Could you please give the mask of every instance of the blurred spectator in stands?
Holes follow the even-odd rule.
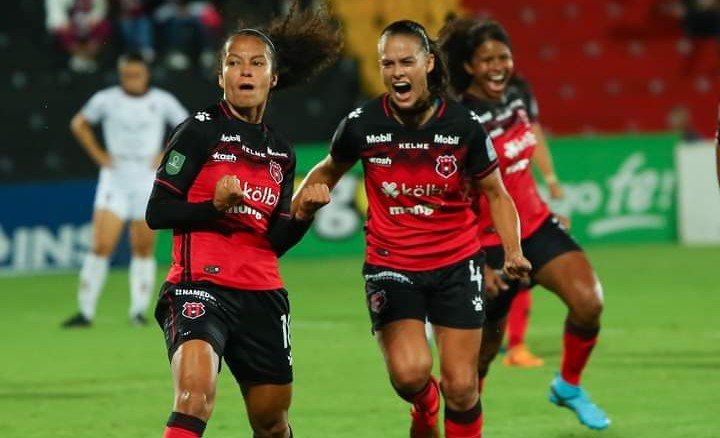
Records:
[[[109,37],[111,29],[107,16],[108,9],[107,0],[46,0],[46,26],[49,32],[53,35],[64,50],[70,55],[69,66],[72,71],[80,73],[91,73],[97,69],[96,57],[102,45]]]
[[[696,142],[702,140],[702,138],[698,131],[692,126],[691,114],[687,107],[683,105],[675,105],[669,112],[667,116],[667,125],[672,131],[678,134],[680,140],[687,143]]]
[[[119,16],[118,23],[124,42],[124,50],[131,52],[137,52],[141,54],[146,62],[152,62],[155,57],[154,33],[153,24],[149,16],[147,0],[114,0],[118,3],[119,9]]]
[[[168,67],[175,70],[185,70],[191,66],[193,58],[197,55],[200,66],[206,70],[214,69],[216,62],[214,48],[217,44],[218,37],[222,32],[222,18],[212,3],[207,1],[177,0],[164,0],[155,13],[155,17],[161,27],[167,52],[166,61]]]

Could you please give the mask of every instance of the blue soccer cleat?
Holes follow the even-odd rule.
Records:
[[[582,387],[573,385],[567,382],[559,375],[551,382],[549,400],[558,406],[566,407],[574,411],[580,423],[591,429],[598,430],[602,430],[608,428],[611,422],[604,411],[592,402],[588,394]]]

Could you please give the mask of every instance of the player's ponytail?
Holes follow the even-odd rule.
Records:
[[[305,82],[337,60],[343,45],[338,27],[331,19],[326,9],[322,8],[315,10],[310,9],[300,10],[296,0],[291,7],[290,11],[284,19],[275,19],[268,27],[268,34],[274,43],[277,50],[277,61],[279,77],[277,88],[285,88]]]
[[[416,37],[420,42],[422,50],[428,54],[433,54],[435,58],[435,64],[433,70],[428,73],[428,88],[432,94],[444,94],[446,90],[448,79],[447,71],[444,60],[434,40],[430,39],[424,27],[420,24],[414,21],[408,20],[400,20],[389,24],[382,32],[380,38],[382,39],[388,36],[401,34],[402,35],[410,35]]]
[[[308,81],[318,73],[336,61],[342,48],[343,44],[339,30],[330,17],[326,9],[322,8],[315,10],[310,9],[300,10],[297,0],[293,3],[287,16],[275,19],[266,26],[253,28],[241,28],[228,36],[221,52],[220,60],[224,59],[227,52],[228,43],[235,37],[243,35],[251,35],[259,38],[265,42],[271,55],[274,70],[278,75],[278,82],[275,89],[285,88],[300,84]]]
[[[461,94],[469,87],[473,77],[465,71],[464,64],[471,62],[472,58],[477,47],[489,40],[499,41],[511,47],[510,39],[506,31],[499,23],[492,21],[483,22],[473,19],[453,19],[447,22],[444,27],[440,30],[438,42],[439,48],[446,60],[450,85],[455,93]]]

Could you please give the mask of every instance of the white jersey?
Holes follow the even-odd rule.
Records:
[[[189,116],[186,109],[169,92],[156,88],[151,88],[141,96],[128,95],[120,86],[113,86],[95,93],[79,112],[92,124],[101,123],[105,146],[113,161],[112,169],[128,177],[149,170],[153,172],[154,159],[161,152],[165,133],[167,127],[173,128]]]

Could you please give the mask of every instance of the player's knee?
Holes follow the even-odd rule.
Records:
[[[210,417],[214,406],[215,394],[214,389],[207,388],[205,389],[192,387],[188,386],[184,387],[181,385],[180,389],[176,397],[176,410],[180,412],[206,420]]]
[[[396,391],[400,394],[409,394],[414,393],[424,388],[429,379],[431,371],[431,364],[427,365],[421,363],[417,363],[412,366],[405,367],[391,371],[391,377],[392,383]]]
[[[250,420],[251,426],[255,437],[260,438],[286,438],[289,434],[289,426],[285,415],[278,413],[278,415],[257,417],[251,417]]]
[[[113,246],[106,242],[94,242],[92,249],[93,254],[99,257],[108,257],[112,254],[113,250]]]
[[[471,376],[464,377],[452,376],[443,376],[440,383],[443,395],[447,405],[454,410],[465,411],[470,409],[476,404],[478,395],[478,387],[477,380]]]

